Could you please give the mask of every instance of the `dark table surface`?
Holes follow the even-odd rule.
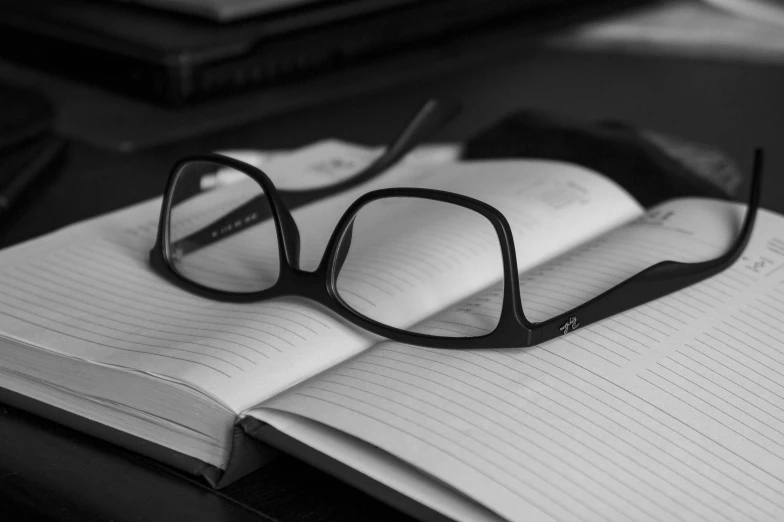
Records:
[[[296,147],[328,136],[374,145],[386,143],[423,101],[432,96],[450,96],[466,107],[459,119],[433,139],[440,141],[462,141],[517,108],[549,110],[582,120],[612,118],[697,141],[716,144],[748,169],[753,146],[766,146],[768,157],[762,206],[784,214],[784,67],[722,60],[700,61],[684,58],[616,53],[527,48],[425,81],[289,113],[184,142],[130,154],[110,152],[72,140],[60,170],[28,200],[29,206],[14,213],[1,225],[0,248],[49,232],[64,225],[160,195],[171,163],[184,154],[231,148],[279,149]],[[13,408],[0,408],[0,519],[111,520],[165,520],[214,521],[274,520],[286,521],[409,520],[406,516],[287,456],[216,493],[194,478],[184,476],[149,460]]]

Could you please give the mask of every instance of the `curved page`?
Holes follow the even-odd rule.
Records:
[[[780,520],[784,518],[784,312],[784,219],[762,211],[747,253],[735,265],[715,278],[530,349],[459,351],[425,349],[385,342],[269,401],[249,414],[265,421],[267,409],[293,413],[335,428],[377,447],[445,483],[510,521],[698,520]],[[728,246],[739,226],[740,208],[724,203],[699,200],[680,200],[662,205],[648,216],[527,274],[522,283],[528,309],[538,305],[542,319],[585,293],[599,292],[657,259],[661,253],[684,260],[711,259]]]

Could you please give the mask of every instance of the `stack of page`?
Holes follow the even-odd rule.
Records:
[[[0,385],[3,399],[204,476],[218,486],[262,464],[273,446],[291,453],[423,519],[542,521],[611,520],[769,520],[784,520],[784,260],[784,218],[761,209],[750,245],[738,263],[714,278],[538,346],[518,349],[444,350],[407,346],[377,338],[307,300],[292,297],[247,304],[222,303],[193,295],[170,284],[150,269],[147,256],[156,235],[160,199],[70,227],[0,253]],[[732,244],[746,210],[743,205],[704,199],[677,199],[646,210],[611,181],[577,166],[550,161],[506,160],[477,162],[404,161],[378,179],[349,192],[293,211],[302,237],[301,267],[314,270],[338,218],[359,195],[375,188],[401,186],[436,188],[475,197],[501,210],[513,228],[525,313],[536,322],[566,311],[660,260],[697,261],[715,258]],[[425,332],[447,327],[458,333],[499,310],[502,267],[490,262],[470,231],[432,219],[427,226],[412,229],[405,250],[392,241],[373,252],[379,263],[361,268],[388,285],[364,285],[360,274],[351,290],[369,306],[405,309],[413,329]],[[375,151],[328,141],[271,160],[263,167],[274,177],[319,177],[330,164],[346,177],[374,158]],[[243,241],[241,232],[226,241]]]

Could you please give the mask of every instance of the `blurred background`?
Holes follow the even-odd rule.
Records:
[[[375,146],[386,144],[428,97],[445,97],[458,101],[464,108],[459,118],[432,140],[463,144],[519,110],[534,110],[587,123],[609,120],[714,146],[746,168],[754,146],[768,146],[770,171],[781,170],[782,109],[780,92],[784,91],[784,2],[777,0],[3,0],[0,9],[0,247],[161,194],[170,165],[184,154],[218,150],[287,150],[329,137]],[[778,200],[769,186],[762,204],[775,209]]]
[[[653,55],[741,63],[779,63],[784,55],[784,3],[777,0],[272,0],[7,0],[0,3],[0,79],[41,93],[57,106],[56,129],[62,134],[111,150],[133,151],[202,134],[287,111],[343,100],[380,89],[425,82],[454,71],[466,70],[491,63],[516,66],[545,50],[580,50],[587,61],[608,50],[629,56]]]

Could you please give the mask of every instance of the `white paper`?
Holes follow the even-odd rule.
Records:
[[[360,438],[462,492],[466,496],[511,521],[590,520],[780,520],[784,518],[784,273],[783,218],[761,211],[751,244],[735,266],[705,282],[533,348],[463,351],[424,349],[386,342],[266,402],[263,407],[296,414]],[[693,261],[712,258],[727,247],[739,225],[739,208],[718,202],[688,200],[668,203],[653,214],[563,260],[553,261],[555,275],[576,276],[575,266],[586,266],[580,277],[597,276],[602,267],[579,263],[605,255],[615,264],[632,253],[655,260],[658,251]],[[546,265],[524,284],[532,286],[550,275]],[[609,278],[598,284],[612,286],[616,282]],[[619,268],[615,280],[627,277]],[[249,413],[264,419],[263,411]]]

